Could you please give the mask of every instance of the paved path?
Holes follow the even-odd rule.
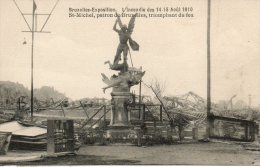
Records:
[[[46,152],[40,151],[7,151],[9,152],[5,155],[1,155],[0,158],[0,164],[14,164],[19,162],[25,162],[27,163],[33,161],[38,161],[43,159],[43,158],[46,154]]]
[[[180,165],[178,164],[187,165],[256,165],[260,163],[260,152],[249,151],[245,150],[242,146],[237,144],[217,143],[210,142],[210,143],[181,144],[173,145],[165,145],[145,147],[141,147],[122,145],[98,146],[85,146],[81,147],[79,151],[77,156],[70,156],[55,158],[48,158],[42,161],[37,162],[23,163],[18,164],[33,165],[105,165],[103,164],[110,165],[110,164],[117,165],[121,165],[126,164],[130,165],[145,164],[157,164]]]

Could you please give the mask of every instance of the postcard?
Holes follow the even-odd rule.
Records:
[[[0,0],[0,149],[0,164],[5,165],[260,165],[259,155],[260,89],[260,0],[142,0],[136,1],[120,0]]]

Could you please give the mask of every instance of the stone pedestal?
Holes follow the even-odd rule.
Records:
[[[130,92],[130,88],[126,87],[120,87],[118,88],[113,88],[113,90],[111,94],[112,98],[111,103],[112,106],[111,119],[110,125],[108,126],[107,135],[108,138],[119,139],[123,139],[128,138],[129,133],[131,128],[129,114],[127,108],[127,103],[132,100],[132,96]]]
[[[130,93],[128,92],[113,92],[111,93],[112,99],[111,103],[112,105],[111,120],[110,125],[113,126],[127,126],[129,125],[129,121],[127,108],[127,104],[132,97]]]
[[[143,73],[141,68],[139,69],[132,67],[131,69],[129,68],[124,69],[120,67],[121,68],[115,69],[112,70],[117,70],[121,69],[120,70],[117,77],[117,75],[113,75],[110,79],[104,74],[102,74],[103,78],[103,82],[105,82],[108,86],[103,88],[104,91],[109,88],[113,88],[111,95],[112,98],[111,103],[112,106],[111,119],[110,125],[107,128],[107,138],[116,139],[128,139],[130,135],[133,128],[130,124],[130,114],[128,110],[128,104],[132,102],[133,100],[132,94],[130,92],[130,87],[139,84],[140,81],[145,73],[144,71]]]
[[[131,130],[131,126],[108,126],[108,128],[106,132],[106,137],[112,139],[117,140],[128,139],[129,137],[130,132]]]

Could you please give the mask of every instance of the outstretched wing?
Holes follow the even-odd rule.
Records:
[[[131,34],[132,34],[135,24],[135,20],[137,13],[133,15],[130,20],[128,26],[128,33]]]
[[[102,81],[108,85],[110,85],[112,82],[111,81],[105,74],[101,73],[102,77],[103,77],[102,80]]]

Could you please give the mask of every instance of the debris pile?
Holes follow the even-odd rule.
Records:
[[[19,149],[34,150],[46,150],[47,144],[47,129],[45,128],[33,126],[27,126],[20,123],[16,121],[11,121],[13,122],[8,122],[0,124],[0,131],[3,132],[8,132],[12,134],[11,140],[10,143],[10,149],[15,149],[15,150]]]
[[[7,153],[9,146],[11,137],[11,133],[5,132],[0,132],[0,155],[5,155]]]
[[[188,124],[192,124],[196,126],[201,125],[205,123],[206,115],[206,100],[204,99],[198,95],[192,92],[188,92],[188,93],[179,96],[163,97],[157,96],[165,107],[165,108],[170,115],[171,115],[174,120],[179,119],[180,117]],[[212,103],[211,108],[211,114],[215,116],[217,116],[247,120],[253,121],[258,119],[259,118],[259,114],[257,110],[247,107],[249,108],[237,109],[223,109],[216,104]],[[163,115],[164,119],[168,119],[166,115],[165,114]]]
[[[10,113],[0,112],[0,124],[2,124],[2,123],[10,121],[14,119],[14,113]]]

